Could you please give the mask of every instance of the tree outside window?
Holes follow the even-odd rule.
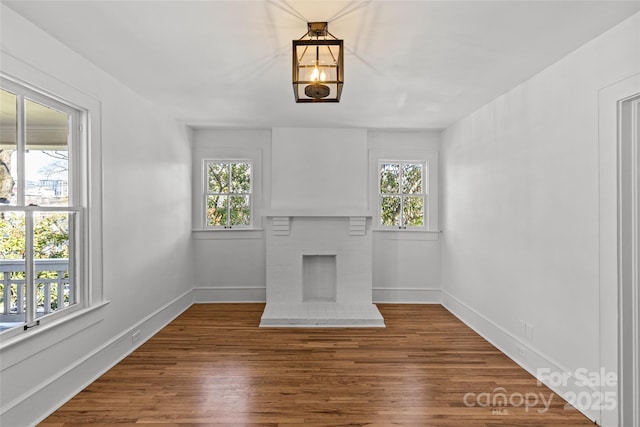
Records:
[[[379,194],[380,224],[384,227],[395,227],[404,229],[408,227],[423,227],[426,222],[425,217],[426,194],[424,181],[425,173],[425,164],[416,162],[381,162],[379,166]]]
[[[247,227],[251,225],[252,172],[251,161],[217,161],[205,161],[206,179],[206,227],[220,227],[224,228]]]

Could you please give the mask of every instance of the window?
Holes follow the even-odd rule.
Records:
[[[404,229],[418,227],[424,227],[427,222],[426,214],[427,195],[426,191],[425,172],[426,167],[424,162],[382,161],[379,165],[379,183],[378,187],[379,193],[379,200],[378,204],[379,210],[380,226],[393,228]]]
[[[205,160],[205,169],[205,224],[206,228],[222,228],[226,229],[246,227],[250,227],[252,223],[252,163],[247,160]]]
[[[192,208],[192,235],[195,240],[263,239],[262,224],[263,220],[261,203],[263,199],[262,164],[263,153],[271,149],[271,130],[229,130],[195,129],[193,133],[192,159],[193,163]]]
[[[83,230],[82,184],[79,158],[83,112],[69,105],[9,80],[2,79],[0,91],[1,126],[0,131],[0,330],[5,338],[71,312],[82,305],[86,284],[81,275]]]

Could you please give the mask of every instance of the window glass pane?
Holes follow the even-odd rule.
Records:
[[[16,205],[16,200],[15,187],[17,172],[13,163],[12,165],[12,158],[17,146],[17,128],[16,95],[4,90],[0,90],[0,204],[7,204]]]
[[[400,219],[401,201],[399,196],[383,196],[381,199],[381,225],[388,226],[400,226]]]
[[[69,244],[69,232],[70,214],[55,212],[34,213],[34,249],[36,296],[36,318],[64,308],[74,304],[73,285],[70,281]]]
[[[25,307],[26,302],[24,285],[25,271],[25,262],[24,258],[25,248],[25,217],[23,212],[0,212],[0,331],[24,324],[26,320]]]
[[[26,98],[25,102],[26,142],[25,163],[25,205],[33,204],[40,206],[65,206],[69,204],[69,124],[70,118],[68,114],[48,107]]]
[[[214,193],[229,193],[229,163],[208,163],[208,191]]]
[[[232,176],[231,185],[231,193],[250,193],[251,187],[251,165],[248,163],[235,163],[231,165],[231,172]]]
[[[6,335],[11,337],[24,323],[79,303],[82,299],[76,294],[82,290],[75,281],[76,248],[73,242],[83,240],[78,226],[80,214],[62,209],[51,212],[34,211],[26,206],[33,205],[52,207],[64,207],[72,204],[79,205],[80,200],[72,197],[75,186],[70,181],[70,177],[79,182],[85,178],[79,171],[73,171],[72,144],[76,141],[75,114],[69,106],[28,89],[8,84],[16,94],[0,89],[0,205],[12,204],[14,211],[0,212],[0,331],[19,325]],[[24,132],[18,132],[18,118],[24,118]],[[33,273],[26,284],[26,270]],[[27,293],[35,304],[27,301]]]
[[[385,194],[395,194],[399,193],[399,164],[384,163],[380,165],[380,193]]]
[[[403,218],[404,226],[422,226],[424,223],[424,197],[420,196],[408,196],[404,198],[403,211]]]
[[[249,196],[231,196],[231,208],[230,213],[232,226],[239,225],[250,225],[250,201]]]
[[[402,165],[402,194],[411,194],[422,193],[422,180],[423,164],[414,164],[406,163]]]
[[[213,227],[226,226],[251,225],[251,182],[252,164],[248,162],[239,162],[235,163],[210,161],[207,165],[208,195],[206,201],[206,226]]]
[[[223,226],[227,225],[227,204],[228,196],[222,195],[213,196],[209,195],[211,196],[207,196],[207,226]]]

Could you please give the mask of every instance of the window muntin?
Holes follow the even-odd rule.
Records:
[[[427,222],[426,213],[427,195],[426,190],[427,186],[425,178],[427,176],[425,162],[403,161],[381,161],[378,168],[379,218],[379,225],[386,228],[395,228],[402,229],[424,227]]]
[[[25,189],[24,193],[26,205],[34,204],[40,206],[68,206],[69,160],[69,134],[72,115],[63,111],[59,111],[50,106],[25,98],[24,104],[25,110],[25,138],[24,167]]]
[[[78,167],[73,154],[80,137],[79,122],[82,112],[66,104],[12,82],[2,80],[0,95],[1,132],[0,139],[0,250],[0,330],[4,336],[13,335],[48,318],[53,318],[81,305],[78,265],[81,236],[81,208],[73,194],[79,191],[80,182],[73,182],[74,172]]]
[[[252,162],[248,160],[206,160],[204,165],[205,175],[205,228],[222,228],[226,229],[251,227],[252,223]]]
[[[16,204],[13,199],[15,183],[15,179],[11,172],[12,168],[12,161],[17,148],[17,97],[15,93],[0,89],[0,205]]]

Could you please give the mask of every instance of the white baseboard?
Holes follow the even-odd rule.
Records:
[[[442,305],[459,319],[512,360],[527,371],[555,393],[568,401],[572,400],[569,396],[578,396],[586,392],[590,396],[594,396],[599,392],[581,382],[567,369],[532,347],[498,325],[494,322],[448,293],[442,289]],[[563,373],[569,377],[564,385],[550,384],[546,378],[540,378],[537,372],[544,372],[558,374]],[[600,412],[589,408],[576,408],[591,420],[600,424]]]
[[[192,290],[189,290],[149,315],[82,358],[75,361],[64,370],[49,377],[14,401],[3,406],[3,412],[1,416],[1,425],[12,426],[28,426],[35,425],[43,420],[87,386],[114,366],[173,320],[193,304]],[[134,344],[132,337],[133,333],[139,331],[139,335]]]
[[[373,287],[373,303],[388,303],[441,304],[441,289],[435,289],[403,288],[379,287]]]
[[[237,287],[228,286],[224,287],[197,287],[193,289],[194,303],[251,303],[258,302],[262,303],[266,302],[266,287]]]
[[[249,303],[258,302],[262,303],[266,302],[266,287],[245,287],[223,286],[216,286],[214,287],[198,287],[194,288],[194,303]],[[427,304],[441,304],[441,298],[440,289],[399,288],[385,287],[377,287],[373,289],[373,303],[404,303]]]

